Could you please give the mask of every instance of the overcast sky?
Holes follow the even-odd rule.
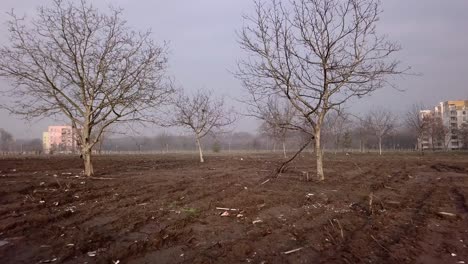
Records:
[[[420,102],[430,106],[445,100],[468,99],[468,86],[465,78],[468,73],[468,0],[387,0],[382,1],[384,12],[381,17],[378,30],[382,33],[387,34],[390,40],[399,42],[403,48],[400,57],[404,64],[412,67],[412,72],[421,73],[418,77],[410,76],[399,79],[395,83],[403,92],[390,88],[375,92],[372,96],[350,102],[348,106],[353,113],[360,114],[375,106],[380,105],[402,113],[413,103]],[[208,88],[213,90],[220,95],[236,98],[242,96],[242,86],[228,71],[234,69],[236,60],[243,55],[236,41],[235,31],[242,27],[242,15],[252,13],[253,7],[252,0],[124,0],[94,1],[105,9],[107,3],[124,8],[125,17],[133,28],[141,30],[152,29],[155,41],[169,41],[170,53],[170,73],[176,78],[178,83],[188,89]],[[49,120],[26,123],[0,109],[0,126],[15,134],[17,138],[40,138],[42,130],[56,122]],[[50,4],[49,0],[0,0],[0,10],[2,14],[13,9],[19,14],[34,16],[36,6]],[[238,130],[254,132],[256,128],[256,121],[245,119],[238,124]],[[0,15],[0,43],[4,44],[8,38],[5,26],[6,16]],[[142,134],[150,135],[154,128],[146,128]],[[0,79],[0,86],[9,86],[6,81]]]

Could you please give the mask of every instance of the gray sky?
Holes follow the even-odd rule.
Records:
[[[400,56],[405,65],[411,66],[413,72],[422,73],[419,77],[410,76],[401,78],[394,83],[405,92],[389,88],[378,91],[371,96],[350,102],[348,106],[352,112],[359,114],[374,106],[383,106],[398,112],[404,112],[412,103],[419,102],[431,106],[440,101],[458,99],[468,99],[468,86],[464,77],[468,72],[468,22],[468,0],[387,0],[382,2],[384,11],[378,28],[379,32],[387,34],[390,40],[399,42],[403,48]],[[169,40],[170,54],[170,71],[180,85],[188,89],[208,88],[213,90],[220,95],[237,98],[243,94],[241,85],[228,71],[234,69],[236,60],[243,55],[236,41],[235,31],[242,27],[242,14],[252,13],[253,7],[253,0],[169,0],[103,0],[93,2],[104,7],[109,3],[123,8],[125,17],[131,26],[140,30],[151,28],[157,41]],[[0,126],[15,134],[19,138],[39,138],[42,130],[56,122],[48,120],[30,123],[26,123],[0,109]],[[49,0],[1,0],[0,10],[2,14],[14,8],[17,13],[34,16],[35,6],[49,3]],[[240,121],[237,130],[256,131],[256,121],[245,119]],[[6,18],[3,14],[0,18],[0,43],[5,43],[8,37],[4,23]],[[143,134],[150,135],[154,128],[145,128]],[[6,81],[0,80],[0,86],[9,86]]]

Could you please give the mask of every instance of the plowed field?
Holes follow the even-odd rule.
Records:
[[[326,182],[317,182],[314,176],[314,159],[311,154],[306,154],[289,166],[285,173],[263,184],[282,160],[279,155],[229,155],[207,156],[204,164],[199,163],[196,156],[178,155],[95,156],[95,178],[82,177],[82,164],[80,158],[68,156],[0,158],[0,263],[252,263],[468,263],[468,155],[456,154],[434,154],[423,156],[404,154],[388,154],[381,157],[368,154],[336,155],[328,154],[325,163]]]

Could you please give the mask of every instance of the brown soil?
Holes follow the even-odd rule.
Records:
[[[460,154],[439,154],[420,156],[407,154],[378,156],[364,155],[328,155],[326,162],[326,182],[315,182],[313,159],[311,153],[295,162],[278,178],[261,185],[281,161],[278,155],[232,155],[208,156],[205,164],[198,163],[196,156],[183,155],[171,156],[104,156],[95,158],[96,179],[81,177],[81,161],[75,157],[29,158],[0,158],[0,263],[7,263],[302,263],[463,263],[468,263],[468,156]],[[228,216],[220,216],[224,211],[215,207],[233,208],[241,211],[230,211]],[[301,249],[289,254],[284,253],[295,249]]]

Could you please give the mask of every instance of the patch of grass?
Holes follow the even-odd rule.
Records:
[[[199,216],[201,212],[199,209],[195,208],[183,208],[181,211],[187,214],[187,216],[195,218]]]
[[[169,210],[170,209],[174,209],[177,205],[177,203],[178,202],[174,201],[172,202],[169,204],[168,205]]]

